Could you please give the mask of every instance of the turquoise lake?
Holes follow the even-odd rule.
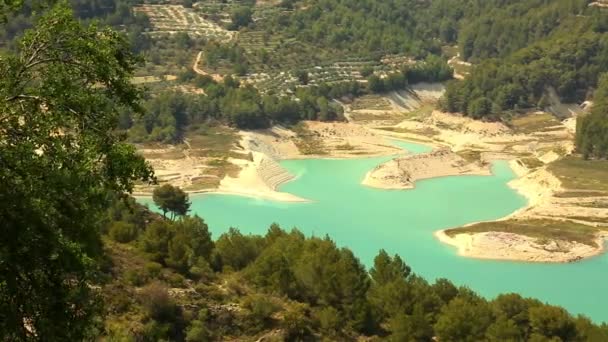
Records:
[[[439,277],[447,278],[459,285],[465,285],[490,299],[499,293],[514,292],[566,307],[572,313],[582,313],[597,322],[608,321],[608,256],[604,255],[576,263],[564,264],[537,264],[470,259],[458,256],[456,249],[441,243],[432,236],[434,231],[477,221],[501,218],[526,205],[526,200],[506,184],[515,177],[505,160],[493,163],[493,176],[468,176],[446,177],[418,181],[414,190],[381,190],[364,187],[360,183],[368,171],[390,157],[378,157],[349,160],[315,159],[281,161],[282,165],[298,178],[282,185],[279,190],[312,200],[312,203],[282,203],[231,195],[209,194],[191,196],[191,213],[205,218],[215,239],[230,227],[238,227],[243,233],[264,234],[271,223],[275,222],[285,229],[296,227],[308,235],[323,236],[327,234],[340,246],[348,247],[369,267],[380,248],[392,254],[397,253],[412,267],[413,271],[431,281]],[[426,152],[428,147],[410,143],[394,143],[414,153]],[[142,203],[151,203],[151,199],[140,199]]]

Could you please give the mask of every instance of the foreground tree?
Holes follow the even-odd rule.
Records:
[[[41,17],[33,30],[26,31],[14,52],[0,57],[0,204],[0,215],[2,226],[0,245],[0,336],[6,340],[85,340],[92,330],[97,305],[91,289],[92,274],[100,252],[99,225],[109,191],[131,192],[135,180],[152,180],[152,170],[116,132],[119,110],[126,107],[139,112],[140,91],[129,82],[136,61],[123,37],[108,29],[99,30],[96,26],[81,26],[63,2]]]
[[[163,215],[165,218],[167,212],[171,212],[171,221],[177,216],[185,216],[189,210],[190,206],[188,195],[178,187],[175,187],[169,184],[166,184],[155,189],[153,193],[153,202],[163,211]]]

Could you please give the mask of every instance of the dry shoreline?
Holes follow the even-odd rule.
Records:
[[[239,145],[243,148],[237,152],[244,154],[249,154],[253,160],[229,159],[230,162],[240,167],[238,174],[232,177],[227,175],[221,179],[218,187],[209,189],[184,190],[190,194],[205,194],[212,193],[238,195],[267,200],[286,202],[309,202],[310,200],[277,190],[282,184],[296,178],[280,165],[278,161],[320,158],[337,160],[375,157],[396,155],[405,152],[400,148],[393,145],[385,138],[370,132],[365,128],[357,125],[340,123],[311,123],[315,134],[324,134],[329,136],[326,143],[330,148],[327,154],[302,154],[295,143],[295,133],[280,127],[259,131],[241,131]],[[133,194],[139,197],[152,196],[152,189],[139,189]],[[193,170],[200,167],[194,159],[190,164],[176,166]],[[184,172],[185,176],[181,177],[179,181],[183,182],[193,178],[190,172]],[[351,148],[347,150],[339,149],[342,145],[347,145]],[[177,183],[176,179],[164,179],[170,183]],[[179,171],[165,170],[165,174]]]
[[[407,156],[393,158],[406,160],[406,165],[392,165],[384,178],[373,180],[372,173],[392,162],[387,162],[368,172],[362,184],[387,189],[413,189],[416,180],[466,174],[491,174],[488,162],[499,159],[507,160],[516,177],[507,184],[528,200],[526,206],[497,221],[509,219],[547,218],[560,221],[577,210],[590,217],[608,217],[602,209],[586,209],[569,205],[572,201],[558,200],[552,195],[563,190],[560,181],[546,169],[547,164],[572,150],[572,118],[545,131],[535,131],[524,134],[500,123],[476,121],[466,117],[433,111],[420,117],[402,116],[409,111],[389,99],[393,107],[391,115],[403,117],[398,123],[386,124],[386,112],[357,110],[360,116],[363,111],[368,114],[357,121],[345,104],[345,116],[355,122],[333,123],[306,121],[304,133],[289,130],[278,126],[267,130],[239,132],[241,136],[238,153],[251,155],[251,160],[228,160],[241,168],[238,174],[222,178],[217,189],[187,191],[192,194],[212,193],[237,195],[276,201],[295,202],[308,202],[309,200],[276,190],[283,184],[295,178],[277,163],[282,160],[316,158],[331,159],[347,159],[397,155],[405,151],[391,144],[389,140],[399,140],[428,145],[434,148],[446,148],[468,161],[464,163],[453,158],[443,158],[431,163],[421,159],[411,164]],[[461,256],[487,259],[532,262],[570,262],[600,254],[604,247],[603,238],[598,237],[598,248],[574,242],[550,240],[540,245],[534,238],[510,233],[492,232],[458,234],[452,239],[442,230],[435,233],[436,238],[443,243],[457,247]],[[182,170],[163,168],[167,183],[176,184],[190,181],[201,174],[200,161],[190,158],[189,163],[181,163]],[[136,195],[150,196],[151,192],[136,192]],[[178,173],[181,178],[176,180],[172,175]],[[406,173],[393,172],[401,169]]]
[[[562,240],[558,241],[553,240],[547,245],[541,244],[533,238],[527,236],[511,233],[501,232],[465,233],[457,234],[452,237],[447,235],[444,230],[438,230],[433,235],[441,242],[456,248],[460,256],[480,259],[525,262],[544,263],[571,263],[603,254],[606,250],[606,241],[608,234],[598,234],[595,241],[598,247],[588,245],[576,242],[571,242]]]

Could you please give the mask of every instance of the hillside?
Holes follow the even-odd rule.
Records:
[[[387,158],[364,177],[366,186],[413,191],[417,180],[447,176],[488,175],[495,160],[507,160],[518,178],[508,184],[528,200],[526,207],[498,221],[482,222],[435,232],[441,240],[458,248],[451,256],[533,262],[573,262],[603,253],[608,225],[608,1],[581,0],[291,0],[273,1],[233,0],[150,2],[135,0],[73,0],[55,3],[0,0],[0,203],[3,237],[0,243],[0,341],[378,341],[607,341],[608,325],[538,300],[507,292],[490,299],[446,279],[422,279],[400,257],[381,250],[367,269],[355,253],[326,236],[306,235],[296,228],[287,230],[269,221],[266,234],[244,235],[236,226],[215,237],[191,204],[189,194],[211,192],[225,196],[245,196],[258,206],[268,200],[303,205],[315,200],[281,191],[280,185],[294,178],[279,162],[286,159],[352,159],[370,157]],[[426,154],[403,156],[402,141],[421,142],[436,150]],[[137,203],[132,194],[152,197],[162,215]],[[379,204],[370,196],[368,210]],[[251,219],[245,211],[230,214]],[[367,229],[380,232],[374,221]],[[342,203],[334,210],[349,210]]]
[[[103,331],[109,340],[176,340],[195,341],[222,340],[312,341],[324,339],[340,341],[381,340],[402,341],[461,340],[552,339],[571,340],[601,340],[608,337],[608,327],[594,325],[584,317],[573,317],[560,308],[514,294],[503,294],[490,301],[484,299],[468,288],[455,286],[444,278],[431,283],[417,276],[397,255],[391,256],[381,249],[375,259],[373,267],[367,271],[348,248],[340,248],[329,238],[306,237],[296,229],[287,231],[275,224],[271,225],[265,235],[244,235],[237,229],[231,229],[213,241],[203,220],[197,217],[183,217],[171,222],[157,216],[151,220],[147,210],[131,202],[131,208],[118,200],[110,210],[105,243],[109,258],[105,268],[107,273],[101,292],[106,301],[106,318]],[[545,325],[547,321],[553,322],[551,329]]]

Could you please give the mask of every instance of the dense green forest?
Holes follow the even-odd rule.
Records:
[[[464,81],[448,84],[443,107],[448,111],[465,113],[477,118],[488,117],[498,118],[512,110],[534,108],[543,109],[549,105],[548,93],[551,86],[564,102],[583,102],[597,84],[599,74],[608,71],[608,13],[599,8],[587,6],[588,1],[577,1],[563,0],[540,6],[540,1],[515,2],[480,15],[478,19],[464,26],[458,35],[461,56],[479,63]]]
[[[370,58],[374,59],[389,54],[403,54],[420,59],[431,59],[442,54],[442,47],[457,44],[461,59],[475,63],[471,74],[462,81],[450,81],[441,107],[447,111],[464,113],[475,118],[499,120],[528,109],[544,109],[557,99],[551,97],[554,92],[563,102],[581,102],[591,96],[601,73],[608,71],[608,15],[604,9],[590,5],[588,0],[526,1],[438,1],[420,2],[407,0],[377,1],[320,0],[316,1],[285,1],[280,5],[286,9],[264,19],[237,25],[243,30],[264,30],[264,40],[280,39],[281,43],[271,51],[248,51],[238,45],[207,44],[206,62],[212,67],[222,60],[230,62],[234,74],[243,74],[260,63],[282,66],[267,55],[307,55],[311,53],[297,44],[286,44],[289,39],[314,46],[320,50],[308,59],[315,63],[323,62],[318,58]],[[405,87],[410,83],[421,81],[442,81],[448,79],[440,68],[443,61],[433,73],[441,77],[408,78],[408,71],[394,73],[383,79],[372,74],[367,78],[367,87],[351,87],[361,91],[349,95],[356,95],[367,92],[381,92]],[[273,120],[265,119],[251,125],[245,124],[240,127],[261,127]],[[318,94],[330,102],[334,95],[325,91]],[[303,118],[314,118],[315,115],[305,114]],[[361,74],[370,74],[369,70],[362,69]]]
[[[189,71],[180,76],[182,80],[204,90],[204,94],[191,94],[178,91],[166,91],[148,96],[144,103],[147,113],[142,117],[133,117],[129,111],[121,114],[120,128],[127,131],[132,142],[157,142],[174,143],[181,142],[186,131],[196,129],[197,125],[209,123],[223,123],[243,129],[252,129],[267,128],[274,124],[292,125],[302,120],[337,121],[344,120],[342,107],[332,100],[345,96],[353,97],[369,93],[378,93],[405,88],[408,84],[424,81],[439,81],[451,78],[452,70],[439,58],[428,57],[425,63],[395,72],[382,79],[373,75],[369,77],[367,86],[354,81],[330,84],[324,83],[317,86],[303,87],[294,89],[293,97],[268,94],[262,94],[255,88],[249,85],[241,86],[237,78],[227,76],[220,84],[207,76],[201,76]]]
[[[131,10],[132,6],[140,2],[136,0],[99,0],[95,1],[83,0],[70,0],[69,2],[76,16],[85,21],[96,20],[102,23],[116,27],[126,31],[132,43],[149,40],[145,35],[141,34],[149,25],[147,17],[135,15]],[[26,1],[22,3],[15,1],[15,4],[19,4],[17,9],[12,12],[2,12],[5,13],[10,13],[10,19],[3,24],[3,29],[0,33],[0,45],[8,43],[25,29],[32,27],[32,21],[41,13],[40,9],[46,4],[34,1]]]
[[[590,157],[603,158],[608,158],[608,74],[604,74],[600,79],[598,87],[593,96],[593,105],[590,113],[578,119],[577,124],[577,136],[576,143],[578,148],[586,159]]]
[[[561,308],[515,294],[503,294],[492,300],[486,300],[470,289],[456,286],[446,279],[439,279],[431,283],[416,275],[398,255],[391,256],[381,249],[368,271],[348,248],[339,248],[329,237],[307,237],[295,228],[288,232],[274,223],[265,235],[244,235],[235,227],[213,240],[203,219],[184,215],[183,208],[188,206],[188,200],[179,189],[164,185],[155,195],[155,202],[168,212],[174,212],[173,220],[165,219],[130,200],[113,199],[104,225],[109,244],[116,250],[105,266],[109,271],[102,293],[108,302],[105,308],[108,316],[104,333],[115,339],[206,341],[222,337],[253,338],[268,331],[279,331],[275,338],[293,341],[302,340],[354,340],[359,336],[371,336],[392,341],[430,341],[434,338],[444,341],[547,341],[600,341],[608,338],[608,325],[598,326],[581,316],[573,317]],[[168,294],[176,288],[189,295],[174,298]],[[113,263],[124,258],[132,259],[127,265]]]
[[[316,88],[304,88],[297,91],[295,99],[270,95],[262,95],[252,86],[239,86],[239,81],[227,76],[222,83],[217,83],[207,77],[196,76],[195,80],[205,91],[205,95],[190,94],[177,91],[167,91],[150,97],[145,101],[146,115],[133,118],[131,112],[123,112],[120,128],[129,131],[129,136],[132,142],[142,142],[153,141],[169,143],[181,142],[186,131],[190,129],[195,129],[197,125],[209,123],[223,123],[246,129],[267,128],[274,124],[293,124],[303,119],[328,121],[343,120],[341,106],[331,102],[330,93],[339,96],[342,91],[358,95],[359,89],[357,83],[342,84],[331,87],[323,86]]]

